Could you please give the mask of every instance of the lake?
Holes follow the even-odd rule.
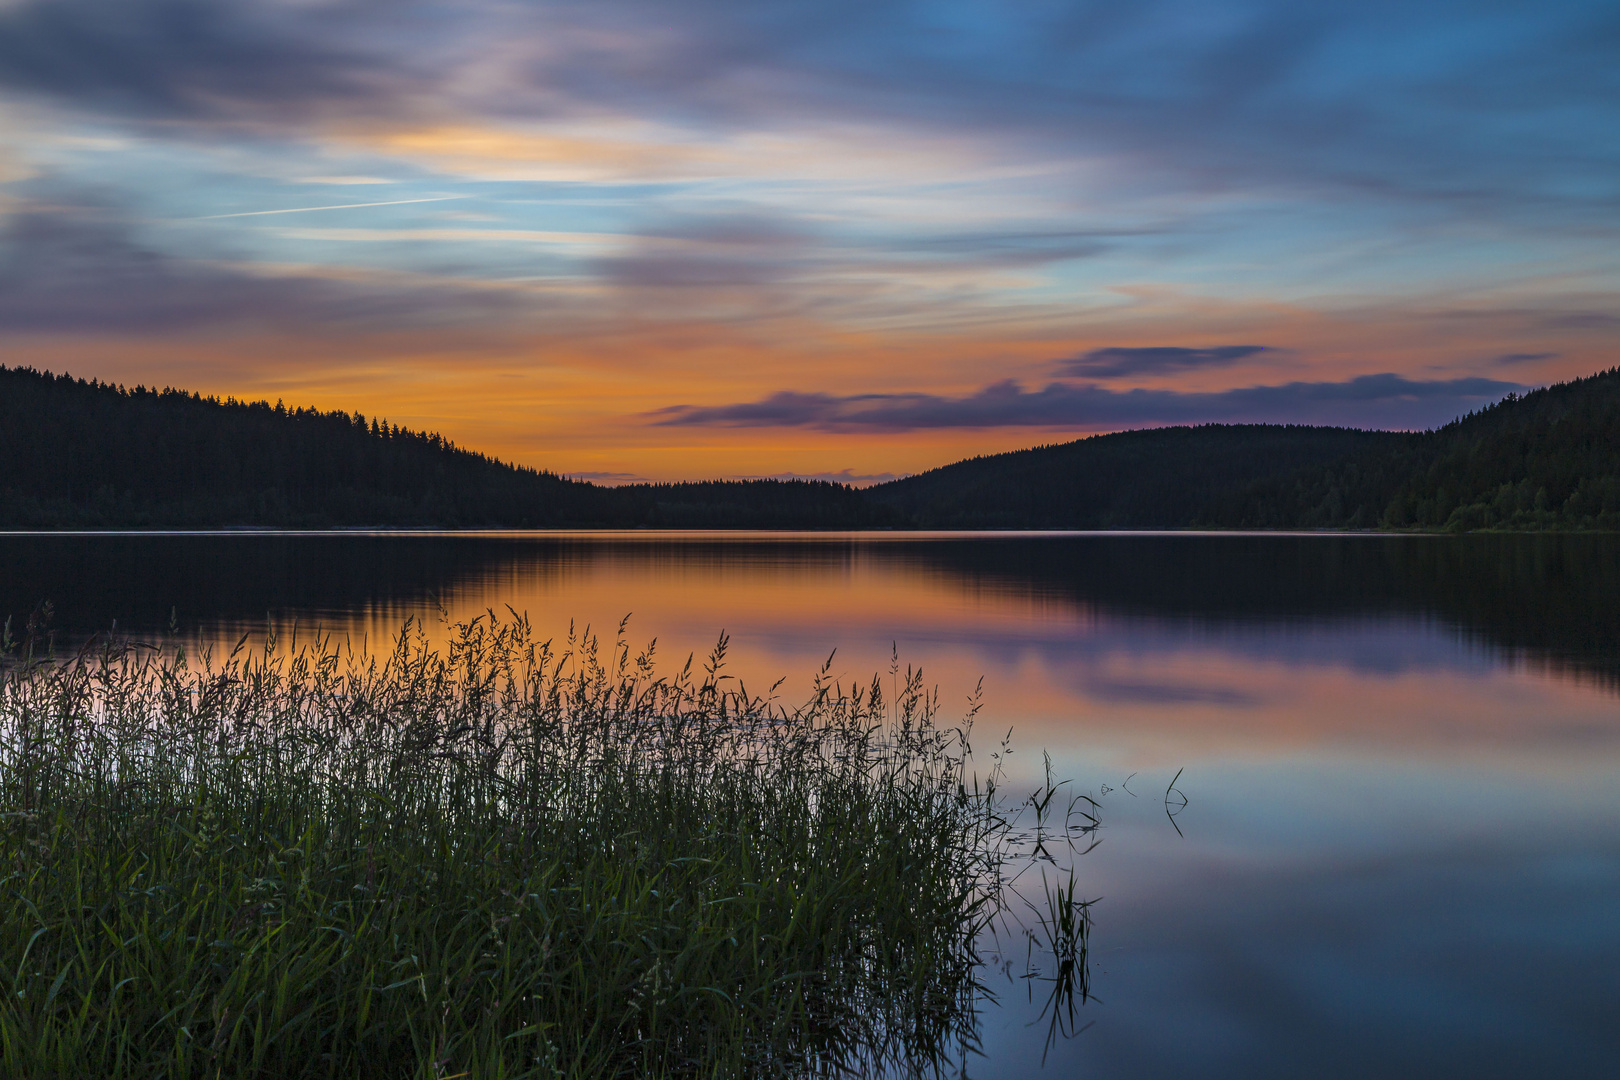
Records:
[[[510,606],[558,637],[587,625],[611,639],[623,620],[634,647],[654,638],[663,664],[707,653],[722,629],[731,636],[727,671],[791,703],[833,652],[832,673],[863,684],[892,663],[921,665],[948,713],[962,710],[982,678],[975,744],[985,756],[1011,728],[1013,780],[1033,784],[1049,752],[1054,772],[1102,804],[1102,844],[1076,861],[1083,892],[1094,897],[1093,991],[1080,1034],[1051,1047],[1047,1075],[1096,1077],[1616,1076],[1620,1061],[1620,631],[1620,537],[1109,534],[241,534],[0,535],[0,606],[18,628],[42,599],[53,603],[51,627],[64,647],[102,630],[155,635],[169,625],[227,646],[241,633],[331,633],[374,648],[413,616],[430,628]],[[1023,980],[990,972],[1003,1004],[985,1013],[985,1057],[969,1063],[970,1076],[1015,1078],[1040,1070],[1045,1035]],[[1168,817],[1165,791],[1176,773],[1186,808]]]

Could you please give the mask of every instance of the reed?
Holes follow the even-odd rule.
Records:
[[[661,676],[650,653],[581,633],[553,646],[516,613],[459,624],[442,647],[409,623],[386,656],[355,654],[329,640],[237,646],[230,654],[106,641],[64,660],[14,652],[0,679],[0,1070],[29,1078],[801,1076],[939,1068],[972,1046],[981,933],[1006,910],[1006,865],[1020,843],[995,783],[970,776],[969,723],[944,725],[918,671],[846,691],[822,670],[810,701],[789,709],[724,675],[725,638],[704,665]]]

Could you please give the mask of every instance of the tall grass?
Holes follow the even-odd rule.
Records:
[[[1005,909],[1004,868],[1017,839],[995,787],[971,778],[966,725],[943,726],[917,671],[850,692],[828,684],[825,668],[807,704],[785,709],[723,675],[724,638],[706,665],[660,676],[650,654],[581,634],[554,648],[517,615],[463,623],[439,649],[409,623],[387,656],[355,655],[323,638],[296,649],[273,641],[227,655],[109,642],[65,660],[13,656],[0,684],[0,1070],[25,1078],[789,1076],[939,1067],[972,1040],[980,933]]]

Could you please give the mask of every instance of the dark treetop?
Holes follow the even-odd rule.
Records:
[[[739,481],[606,488],[507,463],[459,447],[435,433],[416,432],[360,415],[209,398],[181,391],[122,387],[23,369],[0,370],[0,528],[207,528],[241,525],[311,528],[342,526],[535,527],[659,527],[848,528],[887,523],[886,513],[842,485],[819,482]]]
[[[1407,433],[1274,425],[1210,425],[1125,432],[965,461],[869,490],[869,497],[895,508],[915,524],[934,527],[1045,528],[1225,528],[1620,529],[1620,367],[1589,377],[1506,399],[1432,432]]]
[[[181,391],[122,387],[23,369],[0,369],[0,528],[211,528],[241,525],[307,528],[351,526],[678,528],[1219,528],[1620,529],[1620,368],[1501,401],[1432,432],[1404,433],[1284,425],[1207,425],[1124,432],[969,460],[863,491],[825,482],[760,480],[599,487],[462,449],[437,434],[412,431],[359,415],[208,398]]]

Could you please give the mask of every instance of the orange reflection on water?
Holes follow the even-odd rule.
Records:
[[[323,627],[370,649],[392,638],[407,615],[417,617],[441,641],[452,623],[512,608],[530,617],[540,637],[566,640],[571,624],[610,642],[627,614],[626,641],[635,652],[654,639],[665,669],[707,654],[723,630],[732,637],[726,670],[757,693],[784,679],[777,696],[788,705],[808,695],[812,676],[836,649],[831,674],[847,685],[887,676],[892,648],[939,686],[944,716],[959,716],[981,675],[985,685],[980,740],[1013,726],[1018,747],[1100,755],[1130,765],[1159,765],[1192,755],[1266,758],[1317,746],[1426,757],[1524,755],[1555,761],[1613,759],[1620,748],[1620,714],[1612,691],[1515,658],[1443,624],[1391,616],[1278,622],[1162,617],[1114,611],[1033,588],[1005,587],[921,561],[893,557],[883,546],[822,540],[814,544],[698,547],[651,537],[619,537],[563,544],[542,558],[514,558],[458,580],[431,601],[322,615]]]

